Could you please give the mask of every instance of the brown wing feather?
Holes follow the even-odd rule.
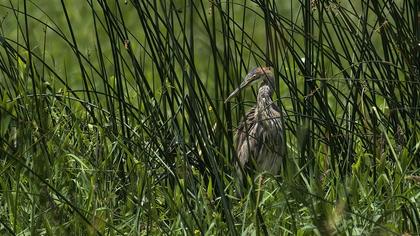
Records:
[[[257,125],[256,109],[257,108],[253,107],[246,113],[245,118],[239,125],[236,132],[236,141],[237,149],[236,149],[238,157],[239,163],[236,168],[241,181],[242,179],[242,172],[240,169],[241,167],[244,168],[249,164],[249,157],[256,157],[260,151],[261,147],[261,142],[258,142],[256,135],[256,129],[258,129],[259,125]]]
[[[246,114],[244,120],[239,125],[236,132],[236,149],[239,163],[235,165],[241,182],[243,179],[241,168],[246,172],[254,168],[253,164],[256,164],[256,168],[263,171],[268,171],[276,175],[280,166],[282,151],[282,144],[283,140],[281,134],[282,125],[281,123],[279,110],[274,104],[266,108],[268,109],[263,112],[257,113],[256,107],[251,108]]]

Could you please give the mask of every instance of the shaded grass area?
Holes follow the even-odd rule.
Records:
[[[382,235],[419,234],[419,178],[419,102],[420,35],[417,1],[292,1],[282,6],[276,1],[120,1],[110,2],[89,0],[78,5],[62,0],[46,5],[30,1],[8,1],[1,2],[0,48],[0,154],[0,230],[1,234],[96,235],[180,234],[197,235],[231,234],[314,235]],[[251,68],[262,65],[272,65],[279,83],[275,98],[285,115],[286,132],[287,152],[279,177],[265,179],[263,184],[250,180],[251,186],[243,199],[236,198],[234,164],[236,160],[232,133],[255,98],[254,90],[225,105],[224,100]]]

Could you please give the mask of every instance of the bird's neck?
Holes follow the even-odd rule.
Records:
[[[257,108],[262,109],[264,110],[273,104],[272,97],[272,88],[268,85],[267,84],[263,84],[259,89],[257,99],[258,104]]]

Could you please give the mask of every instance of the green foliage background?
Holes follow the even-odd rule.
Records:
[[[223,235],[227,234],[314,235],[415,235],[420,233],[419,192],[419,98],[420,38],[419,5],[417,0],[381,1],[249,1],[183,1],[179,0],[125,1],[58,1],[0,0],[0,233],[8,235],[141,235],[152,234]],[[236,197],[234,164],[236,160],[233,138],[235,129],[249,107],[255,103],[255,89],[247,91],[236,100],[224,104],[225,99],[250,69],[262,65],[273,66],[278,83],[275,99],[284,112],[285,131],[287,154],[278,177],[267,176],[262,183],[249,178],[250,187],[243,198]]]

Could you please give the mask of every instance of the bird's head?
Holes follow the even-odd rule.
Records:
[[[270,86],[272,88],[274,88],[274,77],[273,68],[269,67],[259,67],[255,68],[249,73],[247,75],[244,79],[240,86],[233,91],[228,97],[225,101],[225,103],[229,101],[232,97],[236,96],[243,88],[247,87],[252,84],[256,81],[262,79],[262,84],[266,84]]]

